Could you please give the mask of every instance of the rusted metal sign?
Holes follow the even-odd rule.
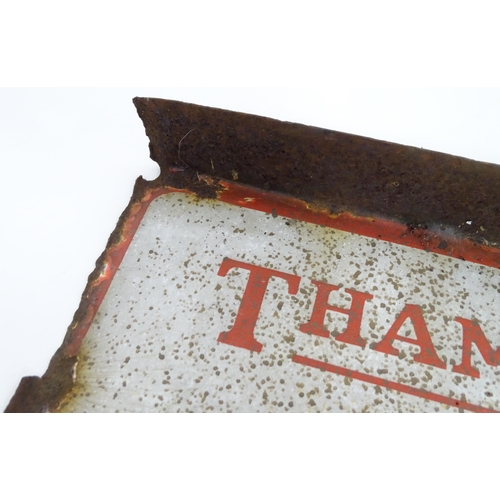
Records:
[[[500,212],[496,196],[500,181],[498,166],[293,124],[168,101],[135,99],[151,142],[151,153],[163,169],[160,178],[150,183],[139,178],[132,198],[94,271],[63,343],[43,377],[25,377],[6,411],[262,411],[461,411],[488,412],[500,410],[500,330],[500,254],[495,216]]]

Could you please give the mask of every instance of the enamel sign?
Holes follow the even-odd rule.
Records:
[[[58,411],[275,412],[392,411],[494,411],[500,409],[498,312],[500,308],[500,271],[492,265],[499,254],[464,242],[429,238],[426,249],[419,249],[418,231],[371,219],[344,216],[334,217],[308,209],[303,203],[226,183],[225,193],[217,200],[204,200],[182,190],[166,189],[147,193],[130,222],[129,236],[114,249],[103,269],[99,288],[110,283],[86,332],[75,332],[73,349],[78,356],[75,385],[60,404]],[[121,263],[112,262],[123,252]]]
[[[160,99],[136,98],[134,102],[150,138],[150,155],[161,167],[160,177],[152,182],[139,178],[130,201],[87,283],[78,309],[62,343],[43,377],[25,377],[5,411],[89,412],[500,412],[500,201],[500,166],[312,127]]]

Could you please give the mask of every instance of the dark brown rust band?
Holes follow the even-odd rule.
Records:
[[[246,114],[168,100],[138,97],[133,100],[149,137],[151,158],[160,164],[162,181],[174,186],[184,183],[198,173],[205,174],[283,193],[327,208],[333,212],[349,211],[355,214],[379,216],[407,224],[411,228],[446,229],[477,242],[496,246],[500,244],[500,227],[497,222],[500,214],[500,168],[496,165],[378,140]]]

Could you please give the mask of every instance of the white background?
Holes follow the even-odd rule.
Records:
[[[0,197],[2,222],[0,292],[0,405],[5,406],[23,374],[42,374],[65,333],[91,270],[131,193],[135,177],[155,178],[159,169],[148,159],[147,139],[130,100],[136,95],[164,97],[261,114],[499,163],[499,91],[484,86],[500,86],[498,6],[494,1],[428,0],[411,1],[373,0],[282,2],[272,0],[234,3],[221,0],[178,2],[115,2],[108,0],[73,2],[19,0],[4,3],[0,19],[0,84],[5,87],[180,86],[174,89],[0,90],[0,161],[4,189]],[[168,493],[185,499],[216,494],[217,498],[312,497],[349,492],[352,498],[381,491],[386,498],[434,496],[483,497],[495,491],[496,465],[489,452],[496,447],[494,420],[475,415],[446,417],[381,415],[361,416],[205,416],[126,415],[106,417],[5,415],[0,418],[0,497],[7,498],[106,496],[132,498]],[[220,86],[293,86],[314,85],[322,88],[224,89]],[[475,90],[451,89],[466,86],[484,87]]]
[[[333,87],[328,89],[308,88],[293,89],[235,88],[190,89],[168,88],[70,89],[0,89],[0,162],[3,174],[3,193],[0,197],[3,241],[0,277],[0,406],[6,406],[22,376],[43,374],[51,357],[59,346],[76,309],[88,277],[131,194],[134,182],[139,175],[151,180],[157,176],[160,168],[149,158],[148,141],[132,101],[133,96],[162,97],[251,113],[367,136],[500,164],[500,89],[354,89]]]

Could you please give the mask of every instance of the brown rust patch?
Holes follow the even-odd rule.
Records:
[[[32,376],[23,378],[8,406],[5,410],[6,413],[26,413],[47,412],[57,408],[61,400],[68,391],[73,387],[77,362],[77,357],[65,357],[60,349],[53,358],[46,373],[41,377]]]
[[[259,188],[272,190],[327,207],[334,213],[348,211],[358,215],[372,215],[416,226],[444,226],[474,241],[491,244],[500,244],[500,227],[497,223],[500,212],[500,168],[496,165],[373,139],[251,115],[173,101],[148,98],[135,98],[134,102],[149,137],[151,158],[160,164],[162,183],[177,186],[189,187],[198,174],[208,174],[231,181],[237,171],[239,182]]]

